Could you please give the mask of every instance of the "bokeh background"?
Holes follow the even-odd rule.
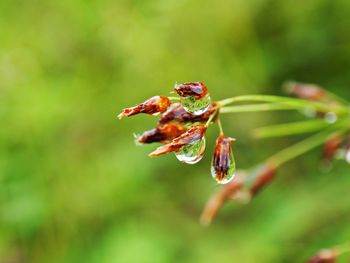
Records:
[[[191,166],[179,163],[172,154],[151,160],[146,156],[155,146],[134,146],[133,132],[139,133],[154,126],[156,118],[145,115],[119,121],[115,118],[120,110],[157,94],[168,95],[175,82],[202,81],[206,83],[214,100],[244,94],[267,94],[284,95],[281,86],[286,79],[318,83],[345,98],[350,99],[350,0],[310,0],[306,1],[238,0],[195,1],[173,0],[106,0],[100,1],[78,0],[43,1],[5,0],[0,2],[0,263],[45,262],[151,263],[178,262],[198,263],[227,262],[302,262],[317,250],[348,241],[350,236],[350,167],[343,161],[336,162],[330,173],[319,168],[319,149],[289,163],[280,170],[276,179],[249,205],[227,204],[210,228],[199,226],[199,216],[207,198],[218,189],[210,175],[210,160],[217,129],[209,129],[207,156],[198,164]],[[284,139],[254,140],[249,132],[258,126],[304,119],[300,114],[285,113],[250,113],[226,115],[223,120],[226,133],[239,139],[234,147],[238,168],[244,169],[259,163],[271,154],[304,136]]]

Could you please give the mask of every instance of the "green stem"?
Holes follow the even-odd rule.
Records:
[[[335,105],[330,105],[319,102],[305,100],[293,98],[287,98],[278,96],[266,95],[242,95],[244,96],[239,96],[226,99],[219,101],[218,103],[221,107],[232,103],[239,102],[257,101],[258,102],[272,102],[291,106],[297,108],[313,108],[317,111],[323,112],[327,112],[332,111],[336,113],[343,113],[348,111],[347,107],[343,106]]]
[[[272,163],[276,168],[288,161],[295,158],[300,155],[322,144],[331,136],[342,134],[349,128],[349,123],[348,119],[346,119],[337,123],[308,138],[289,147],[282,150],[269,158],[268,161]]]
[[[314,120],[302,121],[298,122],[288,123],[269,126],[258,128],[253,132],[254,137],[259,138],[281,137],[282,136],[295,135],[300,134],[317,131],[323,128],[325,128],[331,125],[329,123],[322,119],[316,119]]]
[[[344,254],[350,252],[350,243],[345,243],[340,245],[339,245],[335,247],[334,248],[334,249],[338,255]]]
[[[278,103],[265,103],[263,104],[259,104],[241,105],[235,106],[223,107],[220,109],[220,113],[227,113],[246,112],[267,111],[282,110],[293,110],[301,108],[299,107],[295,107],[295,106]]]
[[[209,127],[210,124],[214,118],[217,114],[218,110],[215,110],[211,115],[205,125],[205,127]]]
[[[169,100],[174,101],[178,101],[181,99],[178,97],[168,97]]]
[[[219,117],[217,120],[218,128],[219,126],[220,135],[223,135],[224,134],[221,121]]]

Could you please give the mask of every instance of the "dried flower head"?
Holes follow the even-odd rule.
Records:
[[[147,144],[156,142],[167,143],[175,138],[179,136],[183,133],[187,131],[187,129],[184,125],[176,123],[167,123],[165,124],[159,125],[155,128],[151,130],[147,131],[140,135],[136,137],[137,142],[143,144]]]
[[[118,115],[118,118],[121,119],[126,116],[128,117],[134,115],[141,113],[144,113],[152,115],[157,115],[166,111],[166,109],[170,106],[171,102],[167,97],[161,96],[154,96],[146,101],[137,105],[137,106],[126,108]]]
[[[144,113],[152,115],[162,115],[156,128],[145,132],[137,137],[137,142],[141,144],[159,142],[164,144],[148,155],[154,157],[173,152],[178,160],[190,164],[194,164],[201,160],[204,154],[206,145],[205,135],[206,131],[213,123],[218,123],[220,134],[216,142],[212,165],[212,175],[218,183],[225,184],[208,202],[201,217],[203,223],[208,224],[227,200],[232,199],[242,202],[247,202],[252,198],[273,179],[277,168],[288,161],[303,154],[317,146],[324,144],[323,158],[330,161],[344,140],[343,134],[349,133],[349,103],[335,95],[328,92],[316,85],[311,84],[291,83],[287,85],[290,93],[302,99],[265,95],[243,95],[225,99],[220,101],[212,102],[207,88],[203,82],[187,82],[175,85],[175,90],[179,97],[172,97],[156,96],[136,106],[124,109],[118,116],[120,119],[126,116],[130,116],[140,113]],[[225,137],[220,119],[220,113],[231,113],[274,110],[293,110],[304,111],[308,110],[313,113],[312,117],[323,117],[326,122],[307,121],[277,125],[265,128],[264,136],[270,137],[291,135],[319,131],[316,135],[282,150],[268,159],[264,165],[250,171],[245,175],[239,174],[235,176],[235,163],[231,148],[232,138]],[[350,163],[350,141],[346,149],[346,159]],[[249,102],[259,102],[255,104],[244,105]],[[235,103],[242,103],[241,105],[227,106]],[[326,123],[330,127],[325,127]]]

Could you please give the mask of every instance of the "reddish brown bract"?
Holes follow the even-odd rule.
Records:
[[[220,135],[216,141],[216,143],[214,151],[213,163],[213,167],[215,171],[216,180],[219,181],[223,180],[227,175],[231,165],[231,143],[235,141],[236,140],[232,138],[226,137],[222,134],[223,135]]]
[[[174,121],[182,123],[190,122],[194,123],[195,122],[203,122],[207,121],[212,114],[213,114],[216,109],[215,105],[213,102],[210,106],[206,112],[200,115],[194,115],[186,111],[180,103],[174,103],[168,108],[166,112],[164,112],[159,122],[161,124],[167,123],[171,121]]]
[[[151,130],[145,132],[141,135],[137,137],[137,141],[140,143],[149,143],[158,142],[165,143],[170,141],[179,136],[187,130],[188,129],[184,126],[180,124],[169,123],[167,124],[161,125]]]
[[[154,96],[146,101],[137,105],[137,106],[132,107],[124,109],[118,116],[119,120],[126,116],[128,117],[134,115],[141,113],[144,113],[152,115],[156,115],[165,112],[166,110],[171,104],[170,100],[167,97],[163,96]]]
[[[187,82],[182,84],[178,84],[175,86],[175,90],[179,96],[184,97],[192,96],[196,98],[196,99],[200,99],[207,95],[208,94],[208,90],[206,86],[201,82]]]
[[[165,154],[172,152],[177,152],[181,148],[186,145],[195,141],[199,140],[205,135],[206,127],[201,125],[199,126],[194,126],[189,129],[189,130],[173,140],[173,141],[168,144],[165,145],[158,148],[153,152],[148,155],[151,157],[153,157]]]

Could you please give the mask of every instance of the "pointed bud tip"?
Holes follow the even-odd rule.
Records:
[[[120,120],[125,117],[126,117],[125,113],[124,112],[120,112],[122,113],[118,114],[118,116],[117,116],[119,120]]]
[[[167,147],[165,147],[166,145],[159,147],[148,155],[148,156],[152,158],[153,157],[157,157],[161,155],[165,154],[169,152]]]
[[[202,215],[199,220],[200,225],[204,227],[208,227],[210,226],[212,222],[212,218],[207,217],[203,215]]]

